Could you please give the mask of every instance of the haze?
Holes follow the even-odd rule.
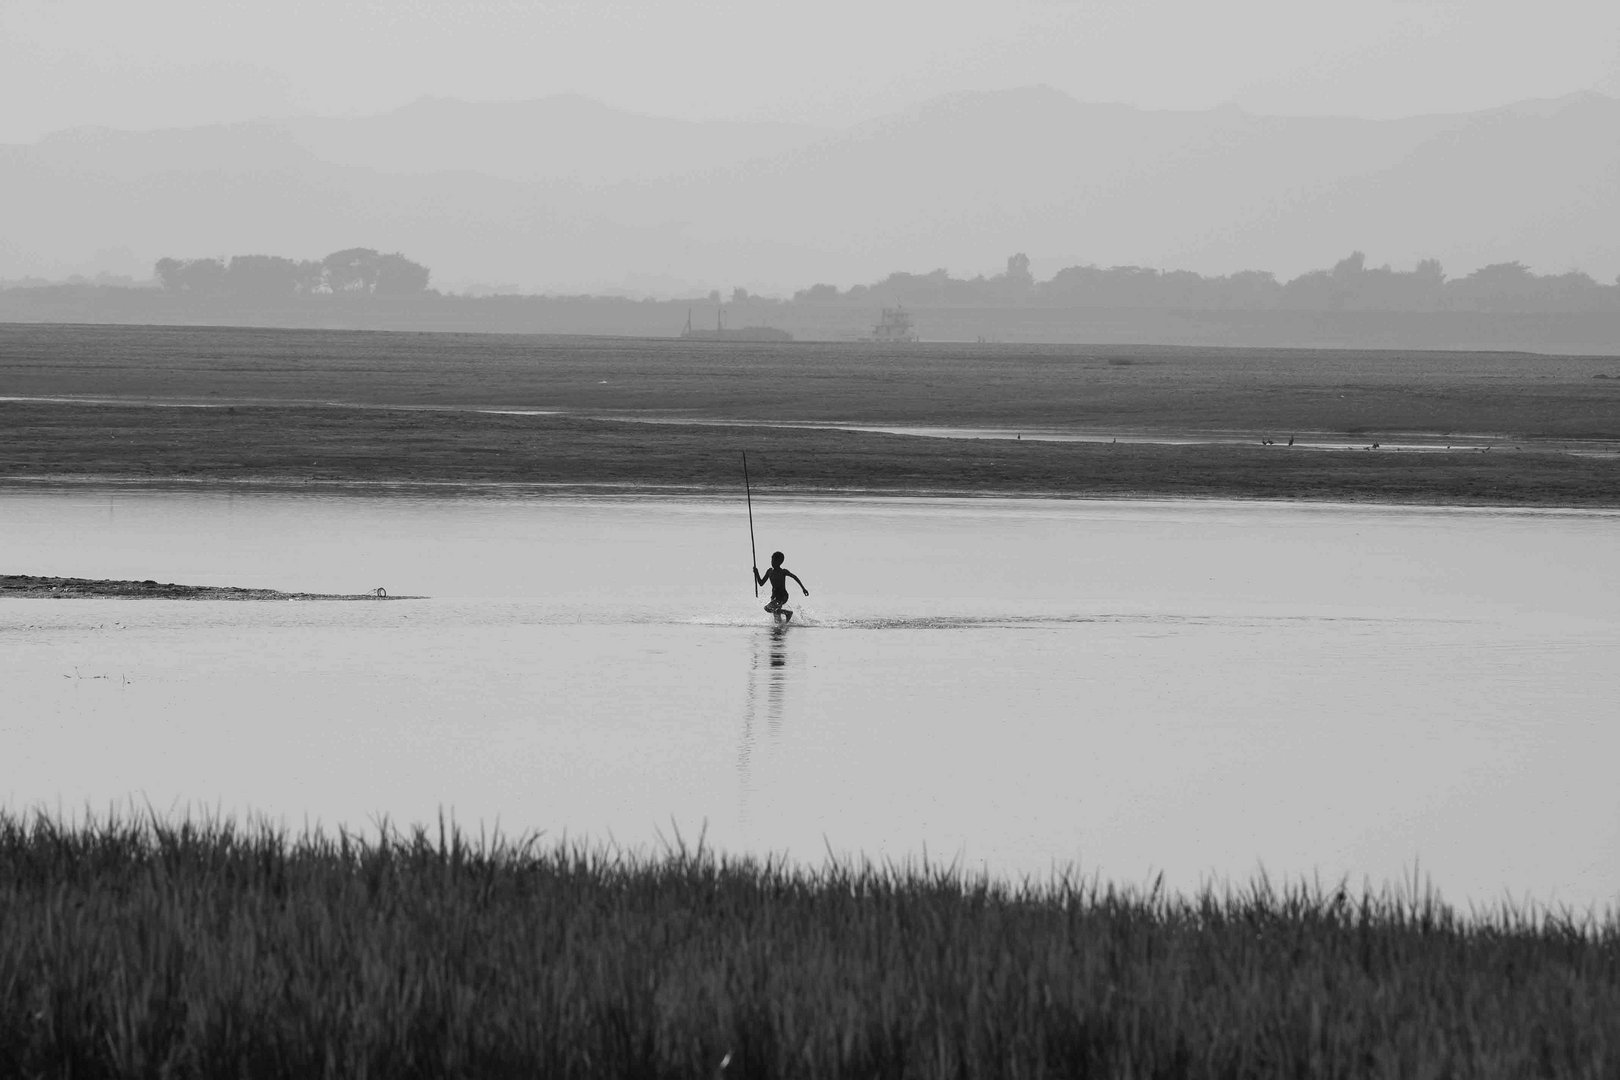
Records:
[[[848,286],[899,271],[993,274],[1022,251],[1042,278],[1070,265],[1136,265],[1219,274],[1262,269],[1286,278],[1365,250],[1370,266],[1438,259],[1450,275],[1517,260],[1544,274],[1580,270],[1608,283],[1620,264],[1620,4],[1599,3],[1236,1],[851,3],[451,2],[167,0],[144,4],[0,0],[0,179],[0,281],[111,273],[146,280],[156,259],[263,253],[308,260],[351,245],[400,252],[430,267],[435,287],[680,296],[737,286],[780,296],[822,281]]]
[[[853,123],[947,93],[1046,84],[1085,102],[1116,102],[1157,109],[1199,109],[1234,103],[1253,113],[1390,117],[1471,110],[1585,90],[1620,94],[1620,6],[1609,0],[1235,0],[1215,5],[1198,0],[823,0],[795,5],[767,0],[567,0],[525,3],[520,0],[148,0],[4,0],[0,16],[0,142],[29,141],[56,129],[91,124],[141,129],[294,114],[349,115],[382,111],[425,96],[517,101],[561,93],[581,94],[632,111],[686,119],[764,118],[836,125]]]

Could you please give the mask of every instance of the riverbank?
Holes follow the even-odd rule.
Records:
[[[1067,430],[1177,434],[1244,431],[1280,440],[1306,432],[1334,433],[1366,445],[1400,431],[1527,440],[1594,440],[1620,444],[1620,357],[1515,353],[1080,345],[881,345],[857,343],[706,343],[675,340],[436,333],[349,332],[203,327],[0,325],[0,398],[50,398],[206,406],[296,404],[544,410],[580,417]]]
[[[332,594],[290,593],[269,589],[184,585],[152,581],[125,581],[0,574],[0,598],[70,599],[75,598],[136,598],[269,601],[341,601],[390,599],[382,588],[363,594]]]
[[[0,484],[82,480],[366,492],[405,490],[438,493],[588,491],[733,492],[745,450],[759,492],[780,494],[1003,495],[1074,497],[1194,497],[1599,508],[1620,506],[1620,454],[1583,452],[1530,439],[1408,450],[1373,448],[1374,439],[1332,450],[1288,446],[1286,441],[1096,442],[942,438],[814,428],[597,420],[564,415],[445,409],[280,405],[179,408],[120,403],[1,401]]]
[[[762,492],[1288,499],[1472,505],[1606,507],[1620,506],[1620,358],[1531,354],[1129,346],[876,345],[853,343],[712,343],[660,340],[191,327],[0,325],[0,483],[79,480],[347,490],[732,492],[745,449]],[[894,432],[1038,434],[1043,438],[966,439]]]
[[[189,1075],[612,1076],[1127,1075],[1285,1077],[1377,1073],[1491,1077],[1608,1075],[1620,1066],[1620,926],[1613,918],[1552,916],[1504,907],[1463,916],[1426,891],[1359,892],[1342,887],[1254,885],[1185,897],[1073,877],[1012,887],[939,866],[830,865],[818,870],[720,856],[677,839],[654,857],[543,839],[471,838],[444,824],[366,839],[212,821],[86,820],[0,814],[0,1059],[20,1075],[115,1076],[168,1070]]]

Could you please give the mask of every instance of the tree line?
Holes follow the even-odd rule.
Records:
[[[1423,260],[1411,272],[1367,267],[1365,254],[1357,250],[1328,269],[1311,271],[1284,282],[1268,271],[1244,271],[1216,277],[1183,270],[1165,271],[1137,266],[1070,266],[1043,283],[1034,280],[1027,255],[1012,255],[1004,273],[991,277],[953,278],[943,269],[926,274],[894,273],[879,282],[842,291],[827,283],[794,293],[797,302],[920,307],[1020,306],[1067,308],[1150,308],[1198,310],[1435,311],[1573,312],[1578,311],[1620,311],[1620,281],[1605,286],[1581,271],[1539,276],[1518,261],[1488,265],[1460,278],[1448,278],[1438,260]]]
[[[793,302],[868,307],[904,305],[919,308],[1019,306],[1078,309],[1142,308],[1218,311],[1347,311],[1620,312],[1620,281],[1606,286],[1580,270],[1540,276],[1519,261],[1491,264],[1459,278],[1448,278],[1438,260],[1427,259],[1408,272],[1367,265],[1365,254],[1357,250],[1328,269],[1313,270],[1283,282],[1270,272],[1253,270],[1209,276],[1183,270],[1164,271],[1148,267],[1076,265],[1062,269],[1045,281],[1036,281],[1026,254],[1010,256],[1003,274],[956,279],[943,269],[924,274],[896,272],[878,282],[843,289],[819,283],[793,293]],[[166,291],[200,298],[274,300],[308,296],[440,296],[429,289],[430,269],[398,253],[383,254],[371,248],[348,248],[312,261],[265,255],[238,255],[227,258],[161,259],[154,266],[156,281]],[[738,288],[732,295],[732,303],[778,303]]]
[[[236,255],[229,258],[159,259],[153,268],[157,282],[166,291],[202,297],[266,300],[319,295],[360,295],[409,296],[427,293],[430,270],[398,253],[382,254],[370,248],[351,248],[329,254],[320,260],[300,260],[270,255]]]

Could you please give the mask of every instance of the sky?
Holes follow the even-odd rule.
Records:
[[[1253,113],[1390,117],[1471,110],[1589,90],[1620,96],[1620,4],[1612,0],[964,0],[390,0],[0,0],[0,142],[26,142],[63,127],[101,125],[134,130],[300,114],[348,116],[382,112],[428,95],[490,102],[577,93],[638,112],[691,119],[765,118],[845,126],[950,92],[1048,84],[1082,101],[1124,103],[1152,109],[1205,109],[1233,103]]]

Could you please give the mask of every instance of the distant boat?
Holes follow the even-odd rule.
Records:
[[[692,324],[691,313],[689,308],[686,324],[680,336],[682,340],[763,342],[783,342],[795,340],[789,332],[776,328],[760,326],[751,326],[735,329],[724,326],[724,309],[717,310],[716,327],[712,330],[695,329]]]
[[[879,322],[873,328],[871,340],[880,343],[913,343],[919,340],[914,328],[911,314],[901,306],[882,309]]]

